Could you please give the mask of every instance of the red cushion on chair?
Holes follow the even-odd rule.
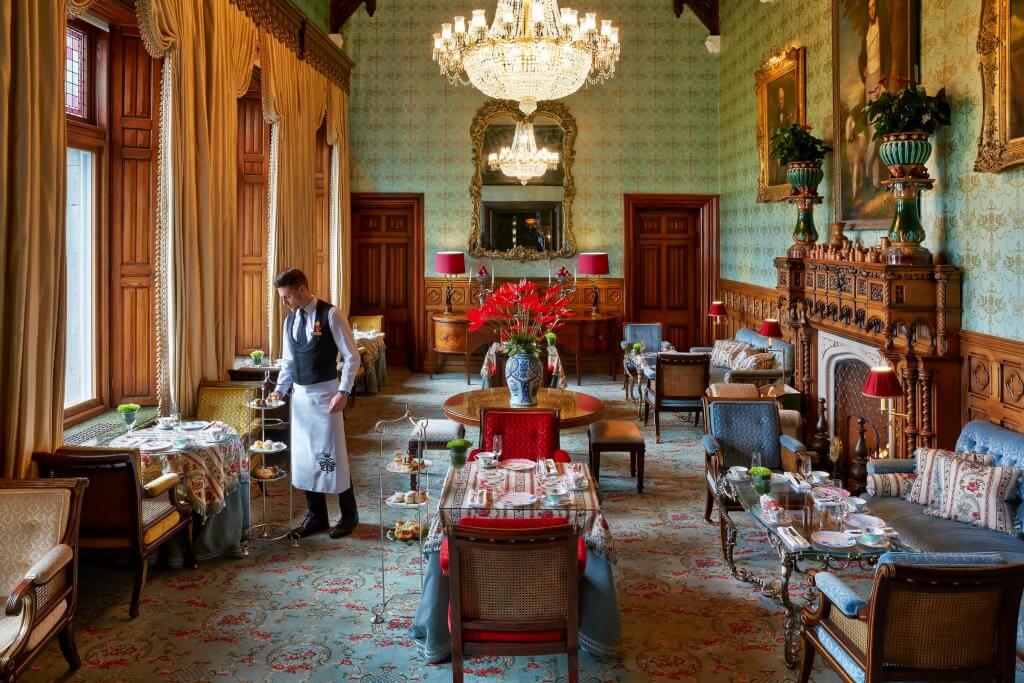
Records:
[[[516,632],[477,630],[463,630],[463,640],[467,642],[503,642],[522,643],[545,642],[557,642],[566,639],[566,632],[563,628],[553,630],[527,631]],[[448,616],[448,623],[450,632],[452,623],[451,614],[451,608],[449,605]]]
[[[483,450],[492,450],[493,436],[499,434],[503,436],[502,460],[518,458],[534,460],[553,457],[559,447],[559,416],[554,410],[528,409],[487,409],[482,412],[482,421],[480,429],[480,445]]]
[[[558,527],[568,523],[568,518],[564,517],[536,518],[506,518],[468,517],[460,520],[459,525],[474,528],[522,529]],[[440,563],[443,574],[448,575],[450,564],[450,554],[447,536],[442,541],[440,552]],[[587,558],[587,550],[585,541],[581,535],[578,540],[578,571],[581,576],[585,573]]]

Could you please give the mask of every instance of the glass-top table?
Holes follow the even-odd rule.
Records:
[[[527,408],[554,410],[559,412],[559,429],[565,429],[589,425],[601,418],[604,410],[604,403],[599,399],[586,393],[550,388],[541,388],[538,393],[537,405]],[[463,425],[479,427],[480,409],[487,408],[512,409],[509,390],[505,387],[460,392],[450,397],[444,402],[444,412],[448,418]]]
[[[736,480],[724,475],[719,481],[715,500],[719,510],[724,555],[731,572],[737,578],[760,587],[763,593],[780,603],[786,609],[785,626],[785,658],[788,666],[795,667],[800,651],[800,607],[791,600],[790,582],[793,572],[807,573],[807,568],[800,563],[815,563],[817,571],[870,570],[882,554],[900,548],[897,539],[889,538],[886,547],[867,546],[857,542],[847,547],[834,547],[816,542],[812,537],[816,531],[841,531],[842,523],[831,505],[816,504],[809,490],[795,490],[785,478],[773,481],[769,494],[777,500],[784,512],[778,521],[771,521],[761,508],[760,494],[755,490],[751,479]],[[738,530],[728,511],[740,507],[756,524],[767,532],[769,542],[778,555],[781,571],[763,577],[735,563],[734,554]],[[780,530],[789,527],[796,531],[808,543],[807,547],[790,547]],[[813,589],[813,581],[809,575],[809,584]]]

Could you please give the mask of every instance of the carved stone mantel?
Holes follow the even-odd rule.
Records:
[[[891,452],[894,457],[909,457],[916,446],[953,447],[960,428],[960,379],[961,269],[951,266],[939,265],[917,266],[781,257],[775,259],[782,320],[797,345],[795,385],[805,396],[805,406],[818,404],[817,347],[819,332],[846,338],[876,350],[897,370],[905,395],[895,401],[894,411],[909,416],[896,419]]]

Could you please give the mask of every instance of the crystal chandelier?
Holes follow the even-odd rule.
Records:
[[[598,21],[595,13],[588,13],[580,20],[577,10],[566,8],[559,10],[556,0],[498,0],[495,17],[488,30],[484,9],[473,10],[468,27],[464,16],[456,16],[453,23],[443,23],[441,32],[434,34],[433,58],[451,83],[471,84],[489,97],[516,101],[527,116],[535,110],[537,101],[560,99],[578,91],[586,81],[592,84],[602,83],[613,76],[620,55],[619,30],[608,20]]]
[[[516,178],[525,186],[531,178],[542,176],[547,170],[556,168],[559,162],[559,154],[545,148],[537,149],[533,123],[519,121],[516,125],[512,147],[502,147],[499,153],[490,153],[488,163],[491,170],[500,170],[504,175]]]

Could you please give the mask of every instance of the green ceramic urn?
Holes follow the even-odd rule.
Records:
[[[884,135],[879,148],[879,157],[888,168],[892,177],[927,177],[927,170],[925,166],[932,152],[932,147],[929,141],[929,134],[922,132],[904,132]]]
[[[787,179],[791,186],[799,192],[805,191],[812,194],[816,192],[818,186],[823,178],[823,173],[820,161],[816,162],[803,162],[799,161],[789,163],[787,167]]]

